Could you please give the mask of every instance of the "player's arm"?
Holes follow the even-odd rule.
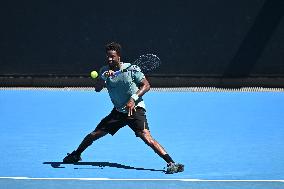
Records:
[[[100,92],[105,86],[105,84],[107,77],[106,73],[108,72],[108,68],[106,67],[102,67],[99,71],[99,76],[96,80],[95,85],[94,83],[95,87],[95,91],[97,92]]]
[[[147,79],[145,78],[140,82],[139,89],[136,93],[132,95],[126,106],[126,107],[128,110],[128,116],[131,116],[133,113],[133,109],[135,112],[135,101],[139,99],[138,98],[143,96],[144,94],[150,90],[150,85]]]
[[[99,92],[103,89],[105,85],[105,81],[101,78],[99,77],[96,81],[94,85],[95,85],[94,88],[95,86],[95,91],[98,92]]]
[[[143,79],[142,80],[140,84],[139,89],[136,93],[137,96],[138,94],[138,97],[142,97],[144,94],[150,90],[150,85],[147,79],[145,78]]]

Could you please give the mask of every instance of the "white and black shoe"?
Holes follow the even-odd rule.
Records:
[[[180,172],[183,172],[184,170],[184,165],[182,164],[176,163],[178,164],[174,163],[171,163],[167,165],[166,175],[167,174],[172,174]]]

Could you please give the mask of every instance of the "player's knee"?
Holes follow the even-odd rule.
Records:
[[[94,140],[94,137],[91,133],[87,135],[84,139],[84,143],[88,146],[92,144]]]
[[[99,130],[97,131],[92,132],[88,135],[94,140],[98,139],[106,135],[107,133],[103,131]]]
[[[152,137],[148,139],[149,143],[151,146],[155,146],[156,141],[152,138]]]
[[[155,144],[155,140],[151,137],[152,136],[141,132],[140,134],[140,138],[148,145],[150,146],[154,146]]]

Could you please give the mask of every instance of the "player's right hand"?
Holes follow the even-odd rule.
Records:
[[[136,111],[135,105],[135,101],[131,98],[130,99],[126,105],[125,107],[128,111],[128,116],[132,116],[133,115],[133,111]]]
[[[109,70],[105,72],[104,73],[105,78],[106,77],[110,77],[114,76],[114,71],[113,70]]]

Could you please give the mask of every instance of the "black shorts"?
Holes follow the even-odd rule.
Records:
[[[141,131],[145,129],[149,130],[149,129],[145,113],[145,109],[141,107],[137,107],[132,116],[128,116],[128,114],[126,113],[122,113],[118,111],[114,108],[109,115],[104,118],[103,118],[94,131],[101,130],[111,134],[112,135],[114,135],[118,130],[127,125],[135,132],[135,133],[137,137],[137,132]]]

